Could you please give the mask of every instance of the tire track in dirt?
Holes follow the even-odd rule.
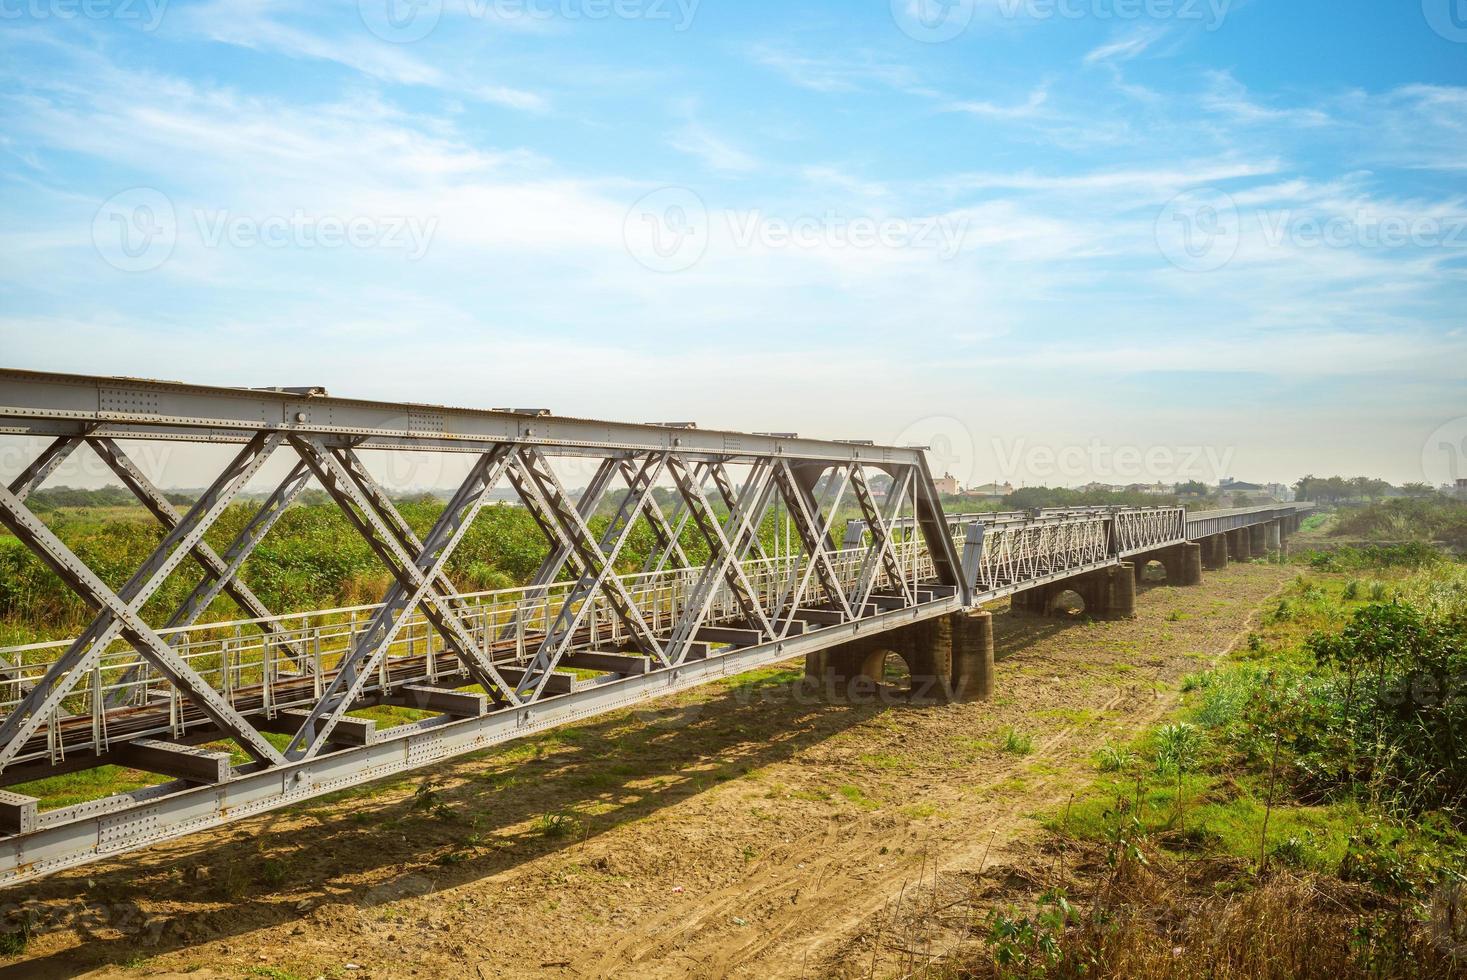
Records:
[[[1086,739],[1093,725],[1071,724],[1047,738],[1032,753],[1014,761],[977,787],[982,796],[992,794],[1017,772],[1033,772],[1035,763],[1064,762],[1058,771],[1040,776],[1021,797],[974,808],[964,814],[964,823],[981,827],[982,832],[922,836],[909,825],[901,842],[921,844],[921,856],[893,862],[874,877],[854,875],[875,848],[895,844],[878,814],[863,815],[842,833],[828,827],[819,841],[799,841],[751,869],[750,874],[702,898],[698,913],[690,920],[673,910],[655,918],[601,954],[575,963],[576,972],[590,976],[684,976],[694,965],[698,976],[801,976],[814,967],[820,976],[848,974],[832,957],[832,948],[860,933],[914,880],[926,877],[934,846],[942,851],[938,867],[976,869],[986,860],[990,868],[1000,861],[1006,848],[1036,828],[1026,815],[1058,807],[1069,798],[1078,779],[1087,781],[1094,744]],[[1176,695],[1147,697],[1139,687],[1119,689],[1092,710],[1103,716],[1130,700],[1146,706],[1129,712],[1111,737],[1124,740],[1153,726],[1175,708]],[[1256,606],[1208,659],[1214,664],[1240,643],[1257,617]],[[735,914],[766,927],[750,937],[745,930],[726,926]],[[789,867],[805,866],[803,877],[791,877]],[[717,922],[724,926],[703,932]]]

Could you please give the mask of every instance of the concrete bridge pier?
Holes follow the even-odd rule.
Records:
[[[1272,521],[1263,526],[1265,534],[1265,547],[1270,552],[1277,552],[1282,550],[1282,533],[1280,521]]]
[[[1115,565],[1040,585],[1016,594],[1011,599],[1012,608],[1019,611],[1045,616],[1053,615],[1058,611],[1060,598],[1067,592],[1073,592],[1081,598],[1085,614],[1094,618],[1115,619],[1130,618],[1135,615],[1135,597],[1137,579],[1136,566],[1129,562],[1122,562]]]
[[[1256,557],[1264,557],[1267,553],[1267,542],[1265,530],[1265,526],[1261,524],[1250,525],[1247,529],[1249,536],[1249,545],[1251,554]]]
[[[912,698],[944,702],[988,699],[993,693],[994,655],[992,616],[987,611],[975,610],[955,613],[867,637],[860,637],[842,645],[806,655],[806,684],[815,685],[833,700],[872,700],[879,696],[885,681],[885,666],[888,654],[897,654],[906,666],[911,679]]]
[[[1159,562],[1166,571],[1168,584],[1176,586],[1194,586],[1202,583],[1203,545],[1191,542],[1182,543],[1132,557],[1137,570],[1136,581],[1141,581],[1141,573],[1147,564],[1153,561]]]
[[[1205,537],[1199,542],[1203,548],[1203,567],[1209,570],[1221,570],[1226,568],[1228,564],[1228,545],[1226,532]]]
[[[1252,558],[1251,543],[1251,536],[1247,528],[1237,528],[1226,533],[1230,558],[1236,561],[1243,561]]]

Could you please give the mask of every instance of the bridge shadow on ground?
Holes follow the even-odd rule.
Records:
[[[994,633],[995,661],[1001,661],[1016,654],[1035,643],[1053,636],[1077,624],[1092,621],[1088,616],[1064,614],[1045,615],[1010,609],[1005,612],[994,611]]]
[[[549,732],[427,768],[131,855],[124,861],[37,882],[9,894],[9,910],[34,910],[40,933],[71,927],[84,938],[84,945],[0,968],[0,977],[69,977],[80,969],[126,963],[295,921],[315,907],[339,903],[368,908],[481,880],[610,831],[798,753],[883,712],[934,710],[931,705],[896,697],[870,703],[832,703],[798,685],[801,669],[793,663],[732,678],[713,687]],[[995,618],[996,657],[1002,659],[1079,621],[1002,611]]]
[[[535,736],[379,783],[352,789],[250,821],[132,855],[127,860],[36,882],[5,897],[40,917],[39,935],[56,928],[74,928],[86,939],[82,946],[0,968],[0,977],[71,977],[76,971],[184,949],[300,919],[309,906],[339,903],[370,907],[487,878],[681,802],[709,788],[778,762],[883,712],[933,710],[919,703],[835,704],[799,690],[800,668],[785,666],[731,679],[712,688]]]

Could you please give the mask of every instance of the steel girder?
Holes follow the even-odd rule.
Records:
[[[640,452],[676,450],[687,459],[785,456],[790,459],[847,462],[863,459],[876,464],[913,464],[924,457],[921,449],[870,446],[797,437],[630,424],[405,403],[370,402],[290,391],[223,388],[165,382],[0,369],[0,433],[48,437],[85,435],[178,441],[245,442],[262,430],[323,437],[333,447],[349,446],[359,450],[400,449],[481,453],[494,444],[524,442],[556,447],[557,454],[603,456],[612,449]]]

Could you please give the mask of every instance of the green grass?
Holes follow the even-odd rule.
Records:
[[[1087,840],[1113,840],[1124,825],[1133,827],[1178,853],[1201,850],[1256,862],[1265,854],[1273,861],[1326,874],[1339,874],[1348,860],[1374,868],[1400,865],[1400,880],[1429,879],[1467,850],[1467,838],[1440,815],[1427,813],[1420,821],[1372,810],[1367,803],[1346,797],[1325,801],[1296,799],[1286,771],[1273,780],[1271,808],[1269,755],[1239,748],[1245,739],[1270,746],[1272,737],[1252,731],[1255,698],[1276,677],[1304,677],[1315,667],[1303,641],[1316,630],[1338,630],[1352,613],[1370,602],[1367,591],[1342,575],[1300,576],[1264,617],[1262,626],[1220,668],[1183,678],[1183,706],[1174,718],[1125,745],[1106,745],[1095,756],[1101,775],[1064,810],[1045,820],[1047,828]],[[1445,611],[1467,608],[1467,567],[1434,563],[1415,570],[1390,569],[1385,587],[1414,602]]]
[[[51,810],[86,802],[104,796],[131,791],[166,782],[166,777],[113,765],[108,765],[14,785],[7,789],[13,792],[38,798],[41,810]]]
[[[879,809],[880,803],[866,795],[859,786],[850,784],[839,786],[837,791],[840,796],[863,810],[869,811]]]
[[[1000,747],[1005,752],[1017,755],[1028,755],[1033,749],[1033,740],[1032,736],[1018,731],[1012,727],[1006,727],[1000,734]]]

